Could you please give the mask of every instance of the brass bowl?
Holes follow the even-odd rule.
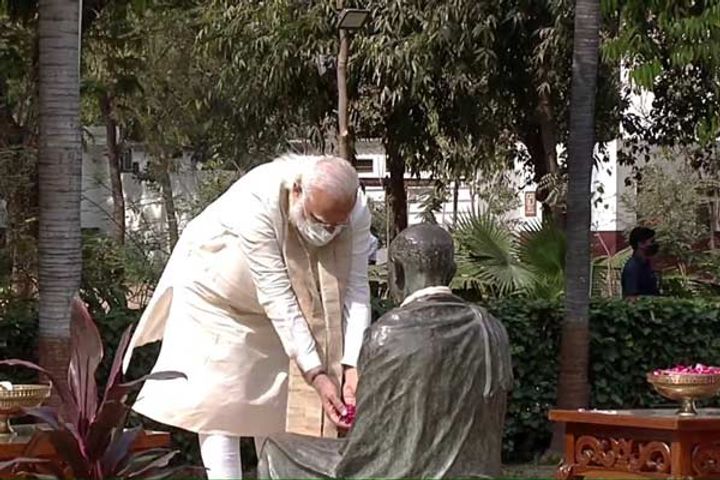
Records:
[[[711,398],[717,395],[720,390],[720,374],[674,374],[658,375],[650,373],[647,376],[647,380],[659,394],[668,399],[681,402],[681,405],[677,415],[684,416],[695,416],[697,413],[694,401]]]
[[[10,424],[10,419],[24,414],[24,409],[40,407],[51,395],[52,386],[43,384],[16,384],[10,389],[0,387],[0,435],[4,435],[13,434],[14,432]]]

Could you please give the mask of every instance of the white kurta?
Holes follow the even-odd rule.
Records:
[[[126,369],[134,348],[161,339],[163,343],[154,371],[182,371],[188,380],[147,381],[139,395],[133,410],[159,422],[199,433],[244,436],[266,435],[285,430],[288,374],[288,357],[294,359],[301,370],[306,371],[322,364],[315,341],[300,308],[283,256],[283,248],[288,230],[287,216],[281,207],[282,194],[298,176],[300,162],[309,160],[289,158],[262,165],[250,171],[187,226],[176,247],[134,335],[125,362]],[[344,344],[342,364],[356,366],[364,332],[370,320],[367,268],[370,216],[364,196],[360,192],[350,220],[351,248],[350,268],[343,297]]]

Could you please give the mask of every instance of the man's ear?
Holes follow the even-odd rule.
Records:
[[[292,187],[290,196],[293,202],[297,201],[301,196],[302,194],[302,187],[299,181],[295,181],[297,182],[294,182]]]

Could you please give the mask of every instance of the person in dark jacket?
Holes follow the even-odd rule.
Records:
[[[646,227],[635,227],[630,234],[629,241],[633,251],[633,255],[623,268],[621,281],[623,298],[632,299],[644,296],[656,296],[660,294],[657,274],[653,268],[652,261],[659,251],[655,236],[655,231]]]

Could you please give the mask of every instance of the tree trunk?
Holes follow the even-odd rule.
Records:
[[[546,175],[560,173],[556,151],[557,139],[555,131],[555,124],[552,114],[552,108],[549,97],[542,95],[537,110],[538,123],[528,127],[523,141],[529,153],[534,173],[534,180],[536,184],[540,183]],[[538,202],[542,203],[543,218],[552,218],[559,227],[563,228],[565,223],[565,213],[561,205],[553,206],[546,203],[549,191],[536,191]]]
[[[169,252],[175,247],[179,238],[179,231],[176,211],[171,180],[169,172],[169,160],[163,158],[161,161],[161,166],[158,177],[158,182],[160,186],[164,205],[168,232],[169,246]]]
[[[350,52],[350,35],[345,29],[339,29],[339,49],[337,61],[337,78],[338,100],[338,142],[339,156],[347,160],[355,166],[356,162],[352,146],[352,141],[349,126],[349,101],[347,77],[347,68]],[[344,0],[337,0],[336,5],[337,11],[340,12],[344,7]]]
[[[408,224],[407,201],[407,196],[404,183],[405,163],[397,148],[391,141],[387,141],[385,146],[387,161],[387,167],[389,171],[389,178],[386,185],[386,194],[388,201],[389,212],[388,213],[391,220],[387,241],[389,245],[396,235],[406,228]]]
[[[710,196],[711,200],[708,205],[709,215],[710,218],[709,223],[709,227],[710,233],[708,246],[710,250],[716,250],[716,241],[715,236],[716,232],[716,228],[718,221],[718,201],[717,190],[715,187],[711,187]]]
[[[347,78],[347,65],[349,53],[349,36],[345,30],[340,30],[340,47],[338,55],[337,70],[338,106],[338,142],[339,156],[355,164],[351,154],[349,129],[348,127],[349,121],[348,101]]]
[[[99,100],[101,110],[106,129],[107,154],[111,184],[111,190],[113,202],[113,211],[112,215],[113,227],[113,237],[120,245],[124,244],[126,230],[125,213],[125,205],[123,188],[120,164],[122,152],[117,137],[117,123],[113,115],[113,108],[112,99],[109,94],[103,93]]]
[[[591,194],[592,155],[595,141],[594,122],[598,61],[600,10],[599,0],[577,0],[575,6],[575,24],[573,50],[573,71],[571,97],[568,172],[569,177],[567,211],[567,250],[565,275],[566,309],[562,330],[557,404],[559,408],[575,409],[588,407],[589,398],[588,367],[589,359],[589,319]],[[562,445],[563,438],[556,429],[553,444],[556,448]]]
[[[459,196],[460,180],[456,179],[454,183],[453,190],[453,213],[452,222],[453,228],[457,228],[458,212]]]
[[[79,56],[79,2],[75,0],[39,0],[39,39],[40,59],[39,104],[40,134],[38,168],[39,180],[39,362],[62,382],[66,381],[70,350],[70,305],[80,286],[82,258],[81,245],[81,154]]]
[[[524,137],[523,141],[528,151],[533,168],[533,179],[536,185],[539,184],[548,173],[548,168],[540,129],[537,125],[532,128],[527,128],[527,132]],[[549,192],[544,190],[538,190],[536,193],[536,198],[542,205],[543,218],[553,217],[553,209],[546,202]]]
[[[545,172],[551,174],[557,174],[559,170],[557,159],[557,139],[555,131],[555,124],[553,114],[553,109],[551,99],[546,91],[542,91],[539,95],[539,104],[537,110],[540,128],[540,134],[543,151],[543,161],[545,165]]]
[[[539,95],[538,115],[540,128],[540,134],[543,150],[543,155],[544,169],[547,174],[554,175],[558,175],[560,171],[557,158],[557,139],[555,123],[553,112],[552,102],[547,92],[543,91]],[[564,229],[565,225],[565,210],[562,204],[549,205],[549,212],[554,223],[560,228]]]

